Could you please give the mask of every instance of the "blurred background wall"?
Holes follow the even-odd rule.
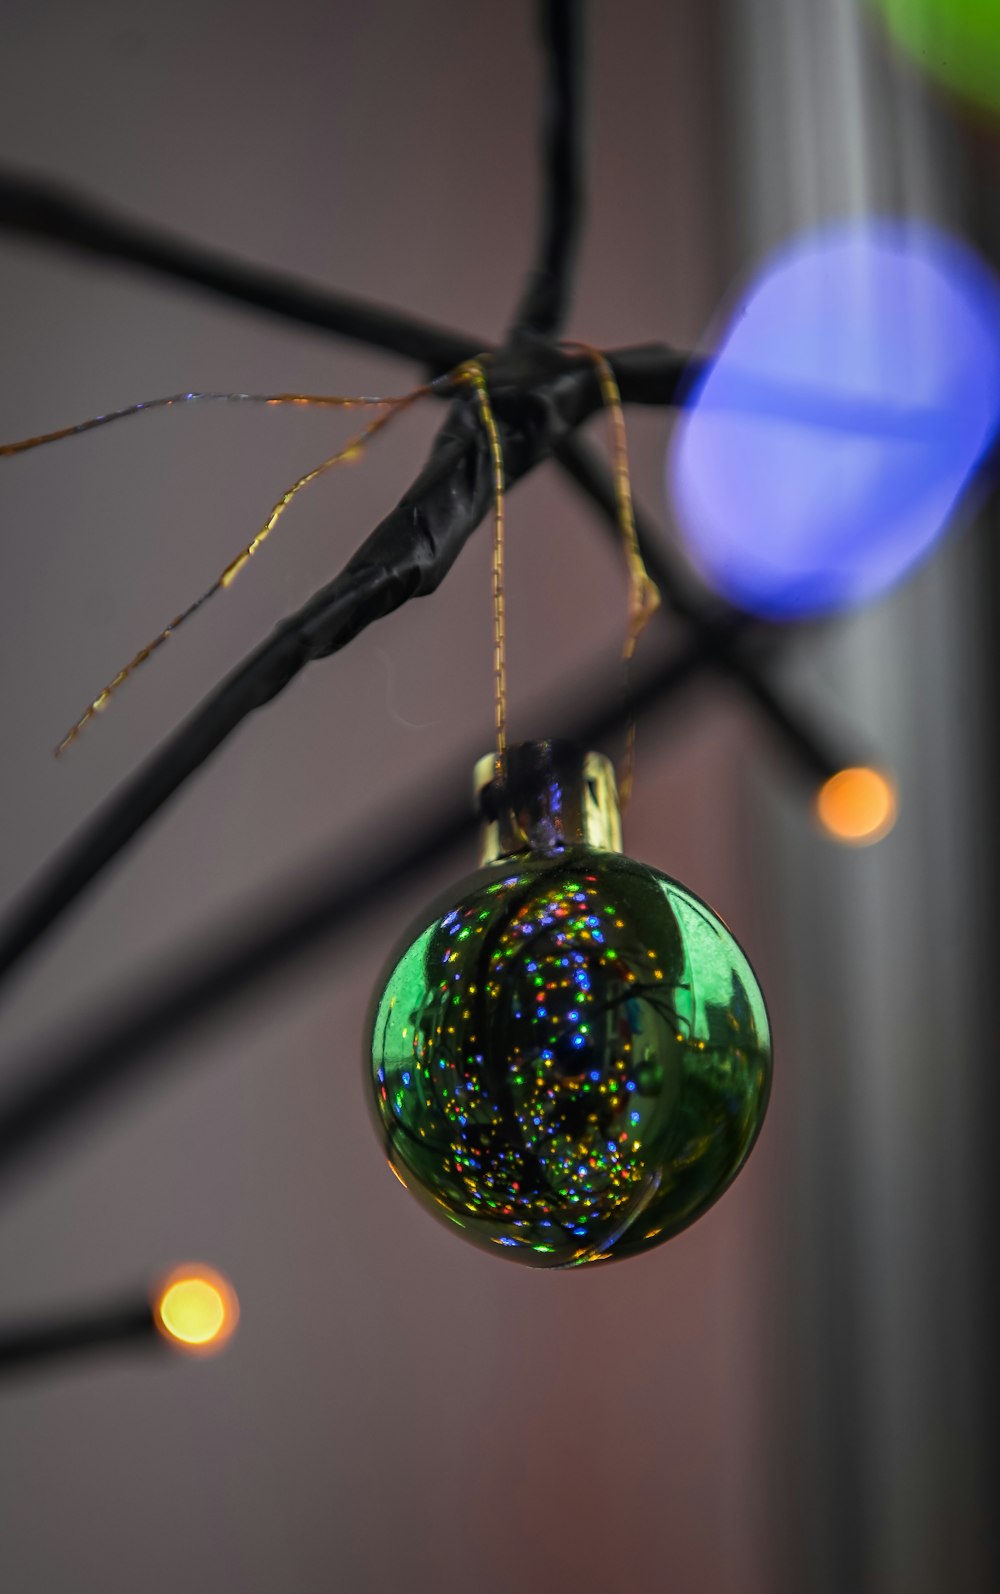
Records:
[[[995,657],[991,608],[995,584],[995,512],[988,509],[888,599],[803,640],[785,655],[784,674],[870,739],[898,774],[904,806],[891,841],[854,856],[818,847],[789,822],[786,801],[762,794],[763,858],[779,875],[775,917],[786,973],[779,998],[788,1023],[795,1125],[789,1136],[786,1303],[796,1409],[790,1420],[804,1557],[790,1586],[814,1589],[930,1590],[994,1586],[986,1485],[992,1374],[984,1336],[992,1240],[987,1138],[997,1039],[982,1006],[993,981],[995,857],[985,795],[995,779]],[[987,119],[946,98],[891,44],[873,13],[846,0],[820,6],[773,0],[732,0],[728,73],[740,157],[728,162],[731,238],[750,258],[830,216],[904,215],[929,219],[991,251],[976,214],[995,209],[995,151]]]
[[[481,1256],[429,1222],[389,1176],[369,1128],[358,1065],[365,1007],[386,950],[421,901],[468,867],[459,857],[291,978],[192,1035],[147,1091],[125,1096],[4,1183],[0,1216],[3,1317],[114,1292],[181,1258],[205,1257],[234,1278],[244,1317],[228,1356],[202,1365],[126,1356],[5,1387],[0,1425],[0,1566],[11,1594],[198,1591],[679,1589],[698,1594],[920,1594],[994,1587],[988,1519],[988,1131],[996,1103],[990,917],[996,661],[990,599],[996,564],[988,509],[900,590],[859,616],[796,635],[781,655],[788,690],[899,773],[901,821],[879,848],[845,853],[815,834],[808,791],[742,699],[707,679],[642,735],[627,848],[687,882],[721,911],[755,960],[775,1018],[776,1086],[762,1140],[731,1193],[692,1230],[627,1267],[545,1278]],[[498,338],[534,246],[538,70],[529,5],[176,2],[171,8],[8,0],[0,72],[0,147],[6,165],[65,179],[125,210],[253,259]],[[0,598],[1,894],[11,900],[93,808],[272,625],[332,574],[414,475],[438,417],[411,415],[358,466],[316,486],[233,590],[149,665],[58,767],[49,751],[95,690],[244,544],[281,490],[347,432],[322,414],[170,411],[3,464]],[[847,0],[631,0],[590,10],[589,219],[571,333],[608,346],[654,338],[694,345],[729,287],[774,244],[819,217],[890,208],[934,217],[995,253],[995,142],[892,51],[872,18]],[[31,963],[5,1006],[3,1068],[13,1070],[26,1042],[106,1007],[141,975],[320,858],[334,858],[490,743],[489,547],[478,537],[437,595],[382,622],[244,726]],[[0,437],[13,438],[178,389],[403,391],[411,367],[116,268],[0,238]],[[626,597],[616,550],[551,470],[511,496],[509,594],[513,732],[549,735],[533,705],[584,665],[613,674]],[[664,416],[638,412],[629,423],[637,493],[663,521]]]

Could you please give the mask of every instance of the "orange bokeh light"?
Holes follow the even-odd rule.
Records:
[[[154,1317],[158,1331],[175,1348],[194,1355],[211,1355],[217,1353],[231,1339],[239,1321],[239,1304],[234,1289],[223,1276],[200,1263],[176,1268],[158,1287],[153,1296]]]
[[[894,787],[886,775],[872,767],[861,766],[841,769],[826,781],[818,793],[816,803],[819,820],[826,832],[840,843],[857,846],[870,845],[882,839],[893,828],[898,810]]]

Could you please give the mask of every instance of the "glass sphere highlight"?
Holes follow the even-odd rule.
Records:
[[[749,962],[722,920],[688,890],[656,870],[615,852],[582,845],[503,858],[477,871],[428,910],[391,959],[372,1006],[367,1069],[376,1119],[393,1172],[429,1211],[486,1249],[536,1267],[560,1267],[629,1256],[663,1242],[693,1221],[726,1189],[745,1160],[764,1117],[771,1076],[771,1045],[764,1001]]]

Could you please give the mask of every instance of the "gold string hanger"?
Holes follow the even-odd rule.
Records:
[[[473,386],[489,448],[493,478],[494,500],[492,554],[491,566],[492,577],[496,756],[500,760],[506,749],[507,690],[505,600],[505,473],[502,447],[490,396],[482,358],[464,363],[455,373],[456,377],[468,380]]]
[[[616,379],[606,356],[594,346],[573,341],[559,346],[584,354],[597,368],[603,404],[609,419],[615,493],[619,526],[629,580],[627,628],[621,657],[627,676],[639,637],[662,601],[659,590],[646,569],[636,533],[624,412]],[[466,379],[474,389],[491,456],[494,492],[492,567],[496,750],[499,759],[506,750],[507,694],[505,603],[505,476],[502,446],[490,399],[484,357],[463,363],[453,374],[456,380]],[[619,779],[621,809],[627,806],[633,782],[635,749],[635,721],[630,715],[626,736],[626,747]]]
[[[619,388],[609,361],[600,349],[582,342],[563,342],[560,347],[585,354],[596,366],[604,408],[608,418],[617,514],[629,580],[628,619],[622,654],[626,698],[629,694],[630,667],[639,638],[662,601],[659,589],[648,573],[642,556],[635,524],[625,418]],[[624,812],[630,799],[634,780],[636,728],[634,715],[629,711],[626,732],[626,742],[619,778],[620,809]]]

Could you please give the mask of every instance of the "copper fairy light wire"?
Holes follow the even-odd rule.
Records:
[[[267,518],[254,536],[228,564],[208,588],[131,658],[99,692],[55,748],[57,758],[69,748],[92,718],[106,708],[115,693],[151,655],[173,636],[182,625],[219,592],[231,586],[241,571],[268,538],[287,508],[300,491],[338,464],[359,458],[370,439],[408,406],[424,395],[426,388],[422,388],[396,401],[342,448],[296,479],[274,504]]]
[[[139,402],[42,434],[0,445],[0,457],[14,456],[41,446],[63,440],[148,411],[198,403],[242,403],[276,407],[285,405],[350,409],[365,407],[397,406],[409,401],[412,395],[386,397],[315,395],[297,393],[259,394],[236,392],[192,391]]]
[[[256,552],[263,545],[294,498],[304,488],[338,464],[358,459],[371,439],[405,409],[452,379],[444,376],[401,395],[381,398],[364,396],[314,395],[295,393],[265,395],[240,393],[190,392],[144,401],[47,433],[0,446],[0,456],[12,456],[149,410],[199,402],[226,402],[349,409],[374,407],[382,411],[372,422],[335,453],[298,478],[277,500],[260,529],[203,593],[177,615],[124,665],[93,699],[54,750],[57,757],[68,749],[93,717],[105,709],[115,693],[148,658],[217,593],[229,587]]]
[[[474,388],[490,452],[494,489],[494,530],[492,548],[492,575],[496,752],[498,760],[506,750],[507,688],[506,669],[505,582],[505,475],[502,446],[489,395],[488,386],[482,360],[468,361],[454,374],[458,377],[465,377]]]

